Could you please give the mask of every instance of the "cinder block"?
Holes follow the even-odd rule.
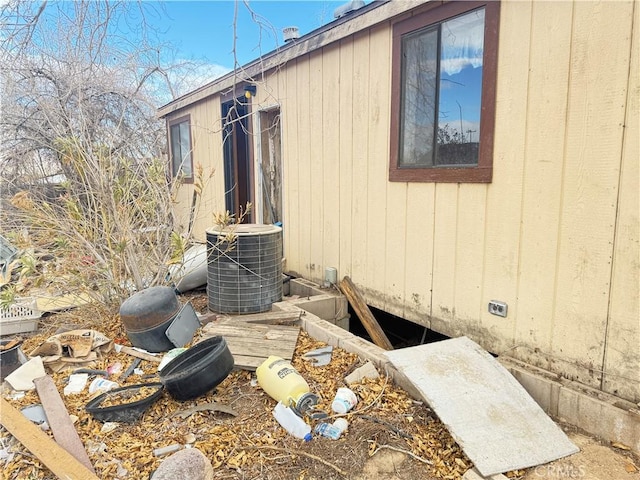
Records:
[[[334,296],[326,295],[320,295],[311,297],[299,299],[289,302],[304,310],[313,314],[322,319],[330,321],[335,319],[336,315],[336,305]]]
[[[356,336],[329,322],[321,319],[310,313],[308,313],[302,317],[302,327],[311,337],[337,347],[341,347],[341,343],[346,338],[357,338]]]

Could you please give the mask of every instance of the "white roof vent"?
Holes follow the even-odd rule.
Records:
[[[298,39],[300,36],[298,27],[286,27],[282,29],[283,34],[283,38],[285,43],[294,40]]]
[[[337,19],[342,17],[356,10],[365,6],[365,2],[362,0],[353,0],[339,7],[334,10],[334,18]]]

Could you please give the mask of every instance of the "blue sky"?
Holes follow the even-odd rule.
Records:
[[[175,0],[159,4],[159,17],[151,20],[160,31],[160,38],[170,43],[175,49],[175,54],[183,59],[200,61],[230,69],[234,67],[233,42],[233,31],[235,2],[231,0],[209,0],[203,1]],[[246,4],[240,0],[237,5],[238,12],[236,54],[239,65],[247,63],[283,44],[282,29],[289,26],[298,26],[303,35],[333,20],[334,9],[347,2],[343,1],[309,0],[289,1],[262,0],[254,0],[248,3],[249,8],[260,17],[261,25],[252,19]]]

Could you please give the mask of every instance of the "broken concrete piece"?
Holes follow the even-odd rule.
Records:
[[[375,379],[379,377],[379,374],[375,366],[371,361],[367,361],[365,364],[355,370],[347,376],[345,378],[345,382],[349,385],[358,382],[362,381],[364,378]]]
[[[11,386],[14,390],[25,391],[34,389],[35,387],[33,380],[46,375],[43,363],[42,358],[38,356],[33,358],[21,366],[5,378],[5,379]]]
[[[210,460],[201,452],[197,449],[191,448],[178,451],[163,461],[152,476],[150,480],[172,480],[180,478],[186,478],[192,480],[212,480],[214,472]]]
[[[428,403],[481,474],[488,477],[494,474],[540,465],[580,451],[547,415],[518,382],[499,362],[480,346],[467,337],[460,337],[384,353],[398,372],[399,385],[410,384],[418,391],[420,398]]]

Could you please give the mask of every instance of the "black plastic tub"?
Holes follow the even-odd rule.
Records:
[[[5,350],[0,350],[0,380],[4,379],[21,365],[19,358],[18,351],[22,343],[22,340],[12,347]],[[13,340],[9,339],[10,340],[0,340],[0,344],[4,346],[8,344]]]
[[[149,407],[159,399],[163,391],[163,387],[162,383],[155,383],[131,385],[110,390],[100,395],[88,402],[85,408],[88,412],[98,420],[105,422],[114,422],[133,423],[137,421]],[[134,402],[104,407],[100,407],[101,403],[111,396],[119,395],[123,392],[130,391],[133,393],[143,387],[155,388],[155,391],[148,396],[140,400]]]
[[[226,340],[220,336],[215,336],[204,340],[198,343],[173,359],[160,370],[160,380],[172,397],[178,400],[189,400],[203,395],[214,388],[226,378],[233,369],[234,365],[234,359],[228,348]]]

